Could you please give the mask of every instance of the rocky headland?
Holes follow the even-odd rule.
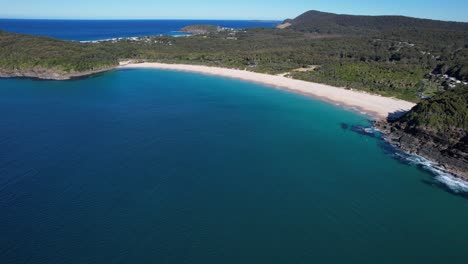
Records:
[[[448,172],[467,181],[468,180],[468,89],[458,88],[442,93],[420,103],[407,113],[398,118],[374,122],[375,127],[381,131],[389,142],[407,152],[421,156],[440,165],[444,171]]]

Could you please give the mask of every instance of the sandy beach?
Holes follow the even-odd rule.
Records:
[[[366,113],[377,119],[386,118],[389,114],[401,111],[408,111],[416,104],[409,102],[393,98],[370,94],[363,92],[335,87],[327,85],[303,81],[280,76],[264,74],[241,70],[213,67],[193,65],[152,63],[143,63],[135,64],[123,62],[119,68],[124,69],[157,69],[183,71],[226,77],[264,84],[270,86],[289,90],[308,95],[349,108],[353,108]]]

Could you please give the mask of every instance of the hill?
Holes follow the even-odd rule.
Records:
[[[203,25],[199,24],[201,25],[194,25],[186,26],[179,31],[192,34],[203,34],[214,33],[218,31],[218,26],[212,25]]]
[[[468,83],[468,23],[458,22],[450,22],[399,16],[363,16],[335,14],[316,11],[308,11],[294,19],[285,20],[277,29],[300,32],[317,36],[329,36],[358,37],[364,38],[374,42],[376,47],[380,45],[389,45],[388,51],[393,53],[388,61],[405,60],[402,56],[408,56],[413,57],[430,55],[432,61],[435,65],[431,71],[432,75],[439,75],[440,82],[444,86],[455,85],[445,82],[440,77],[446,75]],[[373,61],[379,61],[379,65],[382,65],[381,61],[382,55],[376,55]],[[320,79],[329,78],[325,76]],[[369,49],[369,53],[374,52]]]
[[[0,31],[0,77],[32,77],[50,79],[65,79],[108,70],[118,64],[118,59],[108,51],[103,50],[101,46],[89,43],[82,43],[65,41],[47,37],[40,37],[11,33]]]
[[[309,11],[293,19],[289,19],[284,22],[290,24],[290,28],[298,31],[331,34],[361,34],[390,31],[402,28],[430,29],[435,30],[468,31],[468,23],[439,21],[435,20],[413,18],[402,16],[369,16],[347,15],[336,14],[317,11]]]

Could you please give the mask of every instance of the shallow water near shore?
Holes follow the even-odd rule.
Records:
[[[464,263],[468,257],[468,199],[440,188],[430,173],[397,160],[383,147],[380,139],[358,134],[348,127],[369,125],[366,116],[298,94],[242,81],[190,73],[153,70],[121,70],[73,81],[0,80],[0,213],[0,263],[447,263]]]

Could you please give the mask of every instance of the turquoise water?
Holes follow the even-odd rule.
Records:
[[[246,82],[188,73],[146,70],[129,70],[112,72],[86,79],[62,82],[23,80],[0,80],[0,259],[1,263],[329,263],[468,263],[468,200],[437,186],[429,173],[393,159],[380,140],[353,132],[347,126],[368,126],[367,117],[301,95]]]

